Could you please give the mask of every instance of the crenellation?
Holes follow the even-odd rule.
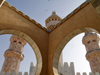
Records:
[[[33,63],[32,61],[30,65],[29,75],[35,75],[36,68]]]
[[[8,71],[6,74],[7,75],[11,75],[11,72]]]
[[[18,72],[18,75],[22,75],[22,72]]]
[[[28,72],[25,72],[24,75],[28,75]]]
[[[36,20],[30,19],[30,17],[26,15],[24,15],[24,13],[22,13],[21,11],[19,11],[14,7],[8,3],[6,1],[3,3],[11,8],[15,11],[22,15],[21,15],[32,22],[35,23],[37,26],[38,26],[44,30],[48,32],[48,28],[52,30],[50,32],[52,31],[60,25],[65,22],[69,18],[74,15],[74,14],[84,7],[90,2],[87,0],[84,3],[78,7],[78,9],[76,8],[74,11],[72,11],[73,13],[71,13],[63,19],[62,19],[63,21],[60,24],[58,21],[57,23],[54,22],[53,21],[54,25],[51,26],[51,27],[48,27],[47,29],[46,28],[41,27],[42,25],[38,25],[38,24],[36,24],[36,22],[34,22]],[[53,13],[55,17],[56,13]],[[56,27],[53,26],[57,24],[57,26]],[[61,20],[59,16],[59,20]],[[57,23],[59,23],[58,25]],[[76,10],[77,9],[77,11]],[[48,23],[46,22],[46,23]],[[49,17],[50,18],[50,17]],[[48,19],[47,19],[48,20]],[[51,25],[51,24],[50,25]]]
[[[75,75],[74,63],[72,62],[70,62],[70,68],[69,66],[70,71],[70,75]]]
[[[31,18],[19,10],[15,8],[15,7],[11,5],[4,0],[2,0],[6,2],[3,2],[4,4],[5,5],[9,7],[13,10],[18,13],[22,16],[30,21],[39,27],[47,32],[48,32],[46,28],[45,27],[43,28],[41,24],[37,25],[39,24],[35,21],[36,20],[30,19]]]
[[[87,75],[86,71],[85,73],[84,71],[82,75]]]
[[[77,75],[81,75],[78,71],[76,74]]]
[[[12,72],[12,75],[17,75],[16,72]]]
[[[89,75],[94,75],[94,73],[90,72],[89,71]]]
[[[82,72],[84,73],[76,72],[75,74],[74,63],[72,62],[70,62],[70,66],[69,67],[68,62],[64,62],[64,65],[62,69],[62,73],[61,71],[59,74],[58,73],[55,68],[52,69],[55,69],[56,73],[55,74],[60,75],[100,75],[100,73],[98,72],[94,72],[96,73],[92,72],[88,72],[90,73]],[[10,72],[6,72],[6,74],[7,75],[39,75],[34,72],[36,72],[36,68],[33,63],[32,61],[30,64],[30,68],[29,72],[25,72],[22,74],[22,72],[19,72],[17,73],[13,71],[12,73]],[[1,70],[0,75],[5,75],[5,73],[2,71]]]
[[[69,75],[70,73],[69,67],[67,62],[64,63],[63,72],[62,71],[63,75]]]
[[[24,74],[21,73],[23,72],[19,72],[18,74],[15,72],[9,73],[11,72],[7,72],[6,75],[31,75],[27,73],[29,72],[24,72]],[[91,72],[89,74],[85,72],[82,73],[82,74],[79,72],[78,72],[74,75],[100,75],[99,71],[98,73],[97,71],[95,74]],[[70,75],[70,74],[66,72],[65,74],[61,74],[61,73],[58,75]],[[4,72],[0,72],[0,75],[5,75],[5,73]],[[59,74],[57,73],[56,73],[57,75]],[[34,75],[36,74],[31,74]]]

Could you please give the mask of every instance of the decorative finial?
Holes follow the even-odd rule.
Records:
[[[55,10],[54,12],[53,10],[52,14],[56,14]]]

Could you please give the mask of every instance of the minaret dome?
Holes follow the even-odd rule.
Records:
[[[57,12],[53,11],[51,16],[48,17],[45,22],[47,29],[50,29],[54,27],[55,24],[56,26],[57,22],[58,24],[61,19],[56,13]]]

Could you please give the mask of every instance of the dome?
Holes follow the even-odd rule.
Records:
[[[56,13],[57,12],[53,11],[51,16],[48,17],[45,22],[47,29],[49,29],[53,28],[53,26],[57,24],[57,22],[58,24],[61,19]]]

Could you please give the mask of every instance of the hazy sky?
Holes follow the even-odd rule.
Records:
[[[15,7],[20,10],[25,14],[26,14],[31,18],[35,20],[42,25],[45,26],[45,21],[52,13],[52,11],[56,11],[58,15],[62,18],[66,17],[67,15],[80,5],[86,0],[5,0],[9,3]],[[88,62],[85,58],[86,51],[84,45],[82,45],[82,36],[85,34],[79,34],[79,35],[75,37],[67,44],[63,50],[63,61],[66,62],[71,63],[69,62],[74,62],[75,67],[75,71],[78,72],[90,72],[90,67]],[[36,61],[35,56],[32,49],[29,45],[30,44],[27,44],[24,49],[24,52],[23,53],[25,57],[23,61],[21,63],[20,70],[18,70],[23,72],[27,71],[27,72],[29,71],[30,63],[30,62],[34,62],[35,66],[36,65]],[[9,40],[9,39],[11,35],[7,35],[7,34],[5,35],[1,35],[0,38],[0,43],[1,41],[0,46],[1,50],[0,55],[0,60],[2,60],[2,62],[0,63],[0,67],[1,69],[4,60],[3,53],[4,55],[4,50],[5,52],[8,48],[10,43]]]

